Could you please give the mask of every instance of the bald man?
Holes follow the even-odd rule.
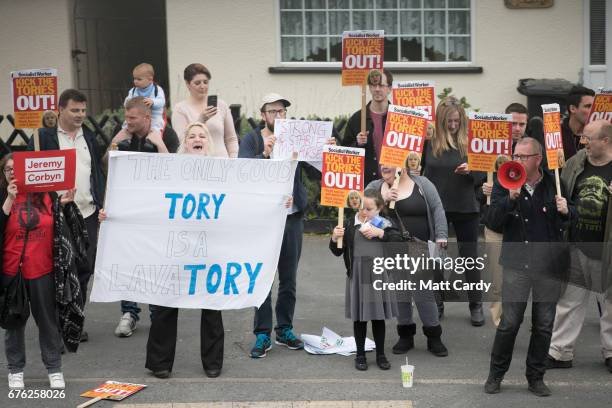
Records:
[[[547,364],[547,368],[571,368],[574,356],[574,347],[582,327],[591,292],[594,292],[600,309],[600,328],[602,353],[605,365],[612,374],[612,290],[610,286],[612,282],[612,202],[610,198],[612,193],[612,124],[604,120],[597,120],[584,127],[583,137],[587,144],[566,163],[561,180],[569,195],[574,201],[577,211],[577,221],[570,230],[570,241],[573,242],[571,253],[570,283],[558,303]]]

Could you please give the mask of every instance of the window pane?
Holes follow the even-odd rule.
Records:
[[[290,62],[299,61],[303,61],[303,38],[288,37],[281,37],[281,46],[282,48],[281,53],[282,61]]]
[[[348,11],[344,12],[337,12],[329,11],[329,34],[341,34],[346,31],[350,30],[350,16]]]
[[[306,61],[327,61],[327,37],[310,37],[306,39]]]
[[[398,61],[398,38],[394,37],[386,37],[385,35],[384,42],[384,61],[394,61],[394,62]]]
[[[281,9],[301,9],[302,7],[302,0],[281,0]]]
[[[325,0],[304,0],[305,2],[305,8],[308,9],[326,9]]]
[[[400,8],[420,8],[421,6],[421,0],[400,0]]]
[[[313,34],[318,35],[323,34],[327,34],[326,23],[326,13],[317,11],[317,12],[309,12],[305,12],[305,22],[306,34]]]
[[[449,37],[449,61],[470,61],[470,37]]]
[[[343,60],[342,59],[342,41],[341,37],[330,37],[330,61],[334,62]]]
[[[445,0],[424,0],[424,8],[446,8]]]
[[[400,11],[400,34],[421,34],[421,11]]]
[[[329,9],[349,9],[349,0],[329,0],[328,3],[329,5]]]
[[[296,34],[303,35],[302,12],[297,12],[291,11],[287,12],[283,11],[281,14],[281,35]]]
[[[353,0],[353,9],[372,9],[373,7],[373,0]]]
[[[449,2],[448,7],[451,8],[470,8],[470,0],[448,0]]]
[[[425,27],[425,34],[446,34],[445,21],[445,11],[426,11],[424,23]]]
[[[446,46],[444,37],[425,37],[425,61],[446,61],[445,50],[445,46]]]
[[[380,29],[384,30],[385,36],[395,34],[397,34],[397,11],[380,11],[376,13],[377,24],[376,25],[376,29]]]
[[[376,8],[379,9],[396,9],[397,7],[397,0],[377,0],[376,3]]]
[[[401,38],[401,61],[404,62],[422,61],[422,39],[418,37],[407,38]]]
[[[470,34],[470,16],[468,11],[448,11],[448,34]]]
[[[374,20],[372,11],[354,11],[353,14],[353,30],[374,30]]]
[[[591,0],[590,5],[590,63],[593,65],[606,65],[606,60],[606,0]]]

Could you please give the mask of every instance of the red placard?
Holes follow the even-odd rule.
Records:
[[[66,190],[74,188],[75,184],[76,160],[76,149],[68,149],[66,150],[32,151],[24,152],[16,152],[13,157],[14,163],[14,175],[17,182],[18,191],[21,193],[30,192],[44,192]]]
[[[146,385],[127,383],[123,383],[112,381],[107,381],[94,389],[81,394],[82,397],[95,398],[99,397],[100,398],[117,401],[120,401],[147,387]]]
[[[392,97],[392,103],[395,105],[412,108],[412,109],[426,111],[428,115],[427,119],[432,122],[435,122],[435,85],[433,81],[405,81],[403,82],[398,82],[393,84]]]
[[[554,170],[563,167],[565,163],[561,131],[560,108],[559,104],[549,104],[545,105],[541,105],[543,111],[544,133],[547,161],[549,169]]]
[[[380,30],[375,30],[371,31],[344,31],[342,39],[342,86],[363,85],[370,70],[375,69],[382,70],[383,66],[384,50],[384,31]]]
[[[508,114],[480,113],[471,112],[469,115],[468,136],[468,166],[469,170],[474,171],[495,172],[495,162],[499,155],[509,156],[511,154],[512,138],[512,115]]]
[[[363,182],[364,178],[365,150],[362,148],[355,148],[329,145],[325,145],[323,153],[322,178],[321,181],[321,205],[343,208],[347,206],[347,197],[351,191],[356,191],[362,194],[364,187]]]
[[[422,152],[427,129],[427,112],[393,105],[389,105],[380,158],[378,163],[393,167],[405,167],[405,162],[410,152],[416,152],[421,157]]]
[[[596,93],[592,107],[589,116],[587,123],[597,120],[602,119],[606,120],[612,123],[612,88],[599,88]]]
[[[13,106],[15,121],[15,128],[29,128],[33,129],[42,127],[42,116],[45,110],[57,111],[57,69],[34,69],[28,70],[11,72],[11,82]]]

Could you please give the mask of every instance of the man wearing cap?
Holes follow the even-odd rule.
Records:
[[[277,301],[275,307],[277,323],[275,328],[276,336],[276,344],[286,346],[292,350],[298,350],[303,348],[303,342],[294,335],[292,323],[296,300],[296,280],[298,264],[301,252],[303,228],[303,213],[307,204],[307,194],[302,182],[302,167],[306,170],[313,168],[300,162],[295,174],[293,193],[293,203],[286,220],[278,266],[278,277],[279,281]],[[264,128],[258,127],[244,137],[240,145],[238,157],[243,158],[269,159],[275,143],[274,128],[275,119],[286,119],[287,107],[291,105],[287,99],[278,94],[272,93],[264,96],[260,110]],[[254,324],[255,344],[250,354],[252,358],[263,358],[271,347],[272,317],[271,291],[262,305],[255,311]],[[336,144],[335,138],[331,138],[329,144]]]

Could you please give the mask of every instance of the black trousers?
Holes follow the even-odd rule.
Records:
[[[179,309],[160,306],[156,306],[152,313],[152,321],[147,346],[146,363],[145,367],[151,371],[172,370],[175,356],[177,333],[177,321]],[[200,340],[200,348],[202,365],[205,370],[214,369],[221,369],[223,364],[224,340],[224,330],[221,311],[203,309],[201,315]]]
[[[503,378],[509,368],[512,358],[516,337],[524,317],[530,292],[532,296],[532,320],[530,340],[526,360],[526,378],[530,381],[543,378],[545,371],[545,361],[549,349],[556,310],[556,302],[560,293],[560,283],[552,279],[544,279],[540,276],[533,276],[521,271],[505,268],[503,272],[502,301],[502,312],[501,321],[497,329],[491,354],[490,375],[495,378]]]
[[[478,256],[478,248],[477,244],[479,231],[479,213],[462,213],[446,212],[447,222],[453,224],[457,236],[458,250],[460,257],[476,259]],[[479,270],[473,267],[469,268],[466,267],[465,276],[465,281],[472,283],[477,282],[481,280],[481,274]],[[478,290],[473,290],[467,292],[470,308],[479,305],[482,301],[482,292]],[[434,278],[439,282],[443,280],[443,273],[437,268],[434,272]]]
[[[89,269],[81,268],[78,272],[78,276],[81,292],[82,304],[85,305],[87,300],[88,283],[92,274],[93,274],[95,266],[95,260],[97,248],[98,234],[99,223],[98,218],[98,211],[96,211],[91,215],[83,220],[87,231],[89,242],[89,246],[87,252],[88,263]]]

